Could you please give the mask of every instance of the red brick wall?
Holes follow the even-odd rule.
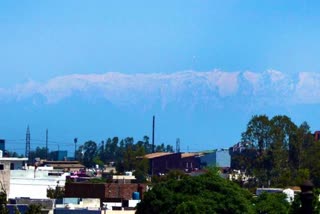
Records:
[[[68,197],[90,198],[104,198],[105,196],[105,185],[103,184],[98,184],[80,183],[66,183],[65,186],[65,196]]]
[[[108,198],[121,198],[125,200],[133,199],[132,198],[132,193],[135,192],[140,192],[140,196],[143,197],[143,194],[146,190],[146,184],[123,184],[113,183],[99,184],[77,183],[66,183],[65,190],[65,196],[68,197],[91,198],[99,198],[102,200],[104,200]]]

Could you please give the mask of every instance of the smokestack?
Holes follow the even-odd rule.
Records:
[[[152,135],[152,153],[154,153],[154,147],[155,149],[154,143],[154,139],[155,125],[155,116],[153,116],[153,122]]]
[[[46,129],[46,160],[48,160],[48,129]]]

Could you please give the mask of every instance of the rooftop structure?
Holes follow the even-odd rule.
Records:
[[[10,181],[11,173],[16,170],[19,169],[21,169],[25,167],[25,164],[28,160],[28,158],[20,158],[6,157],[2,157],[2,151],[0,151],[0,175],[1,181],[0,179],[2,191],[6,191],[7,193],[7,197],[10,192]]]
[[[77,170],[85,168],[86,167],[79,162],[77,161],[43,161],[42,160],[41,165],[46,166],[50,166],[54,168],[54,169],[66,171],[77,171]]]
[[[64,187],[66,179],[66,177],[70,175],[70,173],[55,173],[58,171],[53,170],[52,167],[43,167],[35,168],[31,167],[24,170],[12,170],[10,177],[10,191],[8,195],[9,198],[26,197],[33,199],[47,199],[47,189],[50,188],[54,189],[57,187]]]
[[[200,165],[199,156],[203,154],[199,153],[181,153],[161,152],[156,152],[158,153],[153,153],[145,155],[143,158],[145,158],[149,160],[149,174],[152,175],[160,175],[166,173],[171,170],[182,170],[188,172],[199,169]],[[139,157],[137,158],[141,158],[143,157]]]

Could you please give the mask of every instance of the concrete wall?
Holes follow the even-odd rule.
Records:
[[[2,170],[0,170],[0,191],[4,191],[8,194],[6,195],[8,196],[10,192],[10,162],[6,161],[4,161],[0,160],[0,165],[4,166]]]

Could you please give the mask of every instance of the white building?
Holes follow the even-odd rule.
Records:
[[[11,172],[16,170],[19,169],[23,168],[24,165],[27,160],[28,162],[28,158],[22,158],[6,157],[2,157],[2,152],[0,149],[0,191],[4,191],[7,193],[7,197],[10,192],[10,182]]]
[[[54,189],[58,186],[59,187],[64,187],[65,185],[66,177],[71,173],[57,173],[50,167],[39,168],[35,169],[34,167],[23,170],[17,170],[11,171],[10,184],[10,189],[9,198],[24,197],[28,197],[34,199],[47,199],[47,189],[50,188]]]

